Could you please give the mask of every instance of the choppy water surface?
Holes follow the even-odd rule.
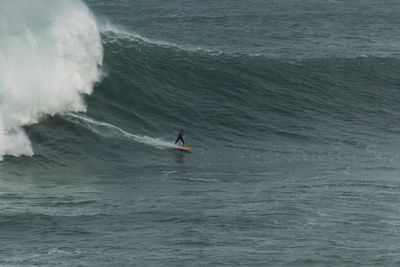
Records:
[[[399,245],[400,216],[398,204],[400,196],[399,167],[399,72],[400,62],[397,43],[398,3],[393,1],[353,3],[330,1],[194,1],[58,1],[34,0],[15,3],[4,2],[0,15],[0,150],[2,157],[0,174],[0,265],[15,266],[136,266],[337,265],[394,265],[400,262]],[[190,153],[177,150],[173,143],[180,128],[185,128],[185,145],[195,148]]]

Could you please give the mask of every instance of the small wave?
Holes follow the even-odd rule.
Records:
[[[207,179],[201,178],[185,177],[179,177],[181,178],[176,178],[176,180],[188,181],[192,182],[205,183],[212,183],[219,182],[219,180],[217,179]]]
[[[71,248],[53,248],[48,251],[49,256],[50,255],[55,254],[74,255],[79,255],[83,252],[77,249]]]

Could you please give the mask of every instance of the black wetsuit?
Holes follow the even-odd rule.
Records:
[[[176,145],[178,141],[181,140],[183,144],[184,147],[183,133],[183,131],[179,131],[177,139],[175,143]]]

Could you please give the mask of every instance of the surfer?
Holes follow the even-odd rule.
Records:
[[[181,140],[184,147],[183,133],[184,135],[184,129],[182,129],[178,132],[178,136],[176,142],[175,143],[176,145],[178,141]]]

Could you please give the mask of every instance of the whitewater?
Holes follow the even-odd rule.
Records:
[[[104,122],[93,119],[82,114],[69,113],[65,115],[66,119],[78,124],[82,125],[98,135],[103,136],[109,138],[126,138],[129,140],[148,145],[152,147],[161,149],[172,148],[179,148],[179,146],[174,144],[170,141],[166,141],[161,139],[148,136],[142,136],[131,133],[124,130],[116,126],[109,123]]]
[[[78,0],[64,1],[34,0],[36,1],[0,1],[3,7],[0,11],[0,144],[0,156],[9,155],[17,156],[22,155],[32,156],[34,152],[30,140],[22,127],[36,123],[45,116],[66,113],[72,111],[85,111],[86,107],[82,95],[88,95],[92,93],[94,83],[100,81],[102,75],[100,67],[102,65],[103,51],[100,35],[96,20],[85,4]]]

